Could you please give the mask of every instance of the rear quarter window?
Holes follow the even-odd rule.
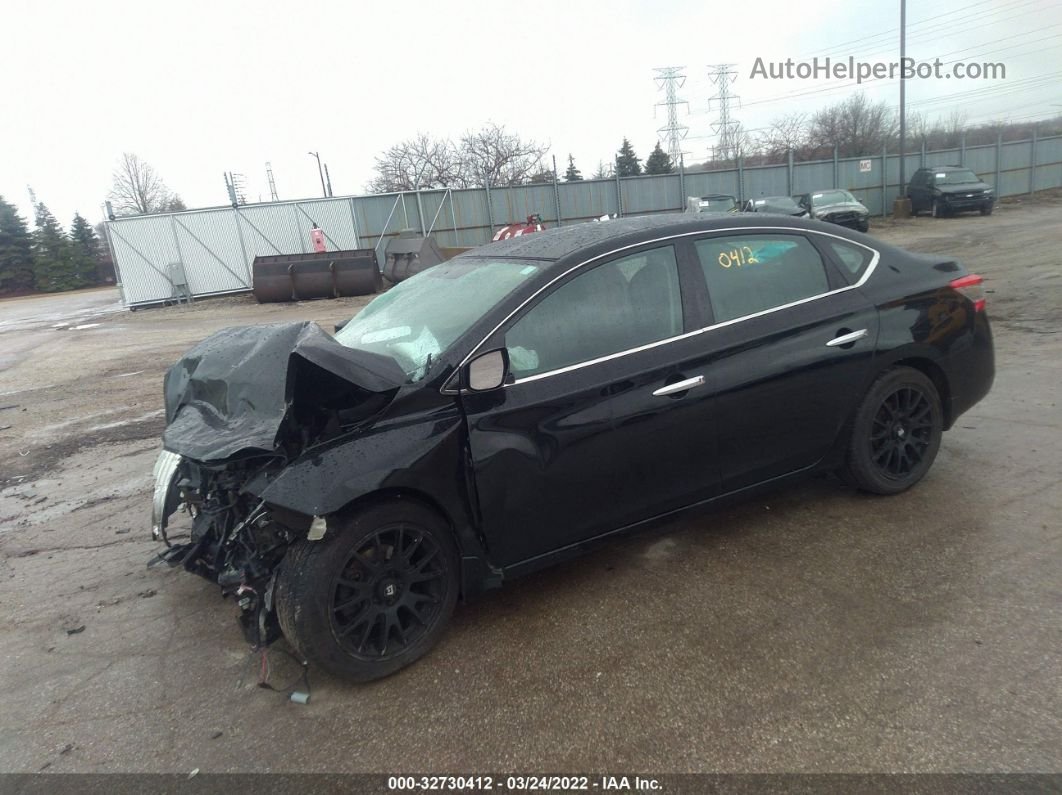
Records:
[[[861,246],[831,238],[826,238],[828,247],[832,250],[838,263],[849,282],[854,283],[860,279],[873,258],[873,252]]]

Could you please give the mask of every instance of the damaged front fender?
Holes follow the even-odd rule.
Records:
[[[361,498],[379,491],[407,490],[422,494],[444,511],[455,527],[471,527],[471,520],[462,453],[463,419],[456,404],[448,402],[415,414],[406,414],[393,424],[382,423],[362,431],[352,438],[338,439],[310,450],[282,470],[268,483],[251,485],[250,489],[268,503],[308,516],[323,516],[333,514]]]

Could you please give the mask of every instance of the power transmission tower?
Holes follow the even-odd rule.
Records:
[[[663,68],[655,68],[656,75],[654,81],[665,93],[665,101],[657,103],[656,107],[664,106],[667,110],[667,125],[657,130],[674,166],[677,168],[683,156],[682,141],[688,133],[689,128],[678,123],[678,106],[686,104],[688,110],[688,102],[678,97],[677,90],[685,85],[686,76],[681,73],[684,67],[667,67]]]
[[[273,173],[270,162],[266,162],[266,170],[271,199],[274,202],[280,200],[276,189]]]
[[[717,92],[709,101],[710,108],[712,102],[718,103],[718,121],[712,124],[712,130],[718,134],[718,142],[715,148],[713,159],[726,161],[737,159],[740,147],[739,135],[740,123],[731,117],[731,103],[739,103],[739,96],[731,92],[731,86],[737,75],[733,64],[720,64],[709,67],[709,80],[717,86]]]
[[[234,207],[238,205],[246,205],[246,185],[244,175],[239,173],[225,172],[225,182],[231,205]]]

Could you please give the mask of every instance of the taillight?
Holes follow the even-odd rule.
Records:
[[[950,286],[972,301],[976,312],[984,311],[986,304],[985,291],[983,285],[983,277],[975,274],[971,274],[951,281]]]

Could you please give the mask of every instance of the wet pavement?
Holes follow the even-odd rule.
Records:
[[[611,544],[577,561],[514,582],[459,610],[438,649],[410,668],[379,683],[355,687],[311,670],[308,706],[256,687],[260,660],[249,654],[235,620],[236,608],[206,582],[179,571],[148,571],[150,474],[161,426],[161,377],[169,361],[212,330],[230,324],[311,318],[328,325],[352,313],[359,301],[260,306],[243,297],[165,309],[90,315],[114,304],[114,292],[87,298],[0,301],[0,344],[20,353],[0,362],[0,408],[0,472],[0,771],[398,771],[473,772],[654,771],[1057,771],[1062,769],[1062,412],[1062,202],[1046,201],[1001,207],[989,218],[922,219],[876,227],[872,233],[915,250],[953,253],[986,278],[998,354],[995,389],[948,433],[927,480],[895,498],[868,497],[822,477],[724,510],[698,512]],[[53,330],[56,314],[85,311],[100,325],[74,332]],[[271,680],[280,688],[299,673],[287,657],[273,651]]]

